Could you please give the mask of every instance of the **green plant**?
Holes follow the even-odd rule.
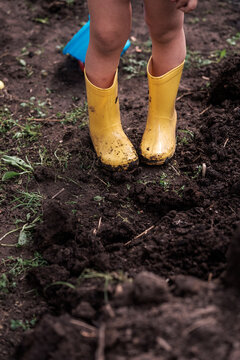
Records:
[[[185,60],[185,67],[187,67],[187,68],[191,66],[199,67],[208,65],[214,62],[214,60],[209,58],[208,55],[204,56],[198,51],[192,51],[188,49],[187,52]]]
[[[42,195],[38,192],[32,192],[22,191],[18,191],[18,195],[16,195],[15,194],[14,199],[11,203],[16,205],[13,208],[13,210],[17,208],[24,208],[29,211],[33,214],[36,214],[41,206],[42,199]]]
[[[15,121],[12,117],[12,115],[10,111],[7,107],[1,107],[0,110],[0,134],[2,134],[3,135],[8,133],[13,127],[17,125],[17,121]]]
[[[36,140],[40,133],[39,131],[41,126],[40,124],[36,124],[35,122],[31,122],[27,121],[24,125],[17,123],[16,124],[19,129],[14,135],[13,138],[19,139],[28,137],[32,140]]]
[[[163,172],[160,177],[159,184],[165,189],[163,190],[167,190],[168,189],[170,184],[168,178],[167,180],[168,175],[167,174]]]
[[[22,160],[22,159],[15,156],[4,155],[1,160],[5,163],[12,166],[17,168],[18,169],[23,171],[19,172],[13,171],[8,171],[4,173],[2,177],[2,181],[6,181],[24,174],[32,174],[33,172],[33,168],[26,156],[26,161]]]
[[[197,17],[192,17],[188,19],[188,22],[192,24],[194,24],[199,23],[200,19]]]
[[[36,225],[37,222],[40,221],[40,216],[37,216],[34,220],[30,221],[31,214],[29,212],[27,215],[27,222],[23,225],[12,230],[11,230],[3,235],[0,239],[0,246],[23,246],[27,244],[30,237],[30,235],[29,230],[33,229]],[[6,245],[8,244],[3,244],[1,241],[9,235],[19,231],[20,231],[18,239],[18,241],[16,244]],[[18,220],[18,222],[23,222],[22,220]]]
[[[49,23],[49,21],[48,17],[42,18],[38,17],[40,18],[35,18],[34,21],[39,23],[44,24],[44,25]]]
[[[98,272],[92,269],[85,269],[81,274],[78,279],[78,283],[85,279],[95,279],[99,278],[104,280],[104,299],[106,303],[109,301],[108,292],[108,287],[110,283],[119,282],[130,281],[130,280],[121,270],[120,272],[104,273]]]
[[[97,195],[92,199],[97,202],[98,202],[98,205],[101,205],[101,202],[104,202],[105,198],[105,197],[98,195]]]
[[[184,145],[188,144],[190,142],[194,139],[194,134],[191,130],[185,129],[182,129],[178,130],[179,134],[177,138],[179,144]]]
[[[6,271],[0,276],[0,294],[8,294],[10,290],[15,288],[17,285],[16,281],[18,276],[25,276],[27,270],[34,267],[44,266],[48,264],[47,263],[42,257],[38,252],[34,253],[34,257],[31,259],[24,259],[21,257],[16,257],[10,256],[5,259],[2,259],[0,264],[4,267]]]
[[[236,33],[238,34],[232,36],[232,37],[227,39],[226,42],[232,46],[236,46],[238,41],[240,40],[240,32]]]
[[[15,277],[19,275],[25,274],[28,269],[47,265],[47,263],[43,258],[40,253],[36,252],[35,251],[34,256],[34,257],[29,259],[25,259],[21,257],[17,257],[9,256],[7,257],[7,261],[3,259],[1,264],[4,264],[8,270],[8,274],[12,276],[13,277]]]
[[[185,185],[182,185],[181,187],[175,190],[174,190],[176,194],[180,197],[184,196],[183,195],[183,192],[185,188]]]
[[[146,60],[138,60],[132,57],[127,57],[127,56],[123,58],[123,70],[129,74],[127,77],[127,79],[131,79],[133,77],[137,76],[141,76],[145,74],[146,72],[146,68],[147,64]]]
[[[0,293],[6,293],[4,294],[8,293],[9,281],[5,273],[3,273],[0,277]]]
[[[192,179],[194,179],[198,178],[200,174],[202,171],[202,165],[198,165],[197,167],[196,165],[196,170],[194,176],[193,174]]]
[[[33,116],[33,115],[38,118],[42,118],[46,117],[46,108],[47,102],[45,101],[38,100],[33,96],[26,102],[24,102],[20,103],[20,106],[24,108],[28,108],[30,111],[31,116]]]
[[[58,162],[60,167],[61,167],[66,169],[68,165],[68,161],[71,155],[70,154],[67,150],[61,149],[59,148],[55,150],[54,155]],[[59,155],[60,150],[61,152]]]
[[[221,50],[217,50],[213,51],[210,55],[215,61],[217,63],[218,63],[224,58],[227,56],[227,50],[225,49]]]
[[[87,125],[87,118],[88,110],[87,103],[85,103],[85,104],[81,106],[77,106],[71,111],[64,114],[64,118],[62,121],[62,123],[66,124],[67,123],[71,123],[75,124],[80,121],[79,128],[81,128]]]
[[[40,124],[36,124],[35,122],[30,122],[28,121],[24,123],[26,124],[20,124],[19,120],[14,120],[10,111],[7,107],[4,107],[0,108],[0,134],[4,135],[7,134],[12,133],[13,138],[17,139],[29,137],[32,140],[36,139],[39,135]]]
[[[24,331],[28,330],[33,327],[35,326],[37,320],[34,316],[34,318],[30,320],[19,320],[11,319],[10,324],[10,328],[11,330],[15,330],[20,328],[24,330]]]

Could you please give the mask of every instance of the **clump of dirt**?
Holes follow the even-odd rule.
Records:
[[[229,285],[234,286],[240,290],[240,275],[239,277],[240,271],[240,264],[239,260],[240,256],[240,227],[239,225],[235,235],[229,247],[228,254],[228,264],[226,276],[226,281]]]
[[[40,251],[48,247],[51,247],[55,244],[65,244],[74,237],[74,229],[73,220],[71,216],[67,207],[57,201],[51,200],[45,204],[43,210],[43,222],[38,228],[36,236],[36,243]]]
[[[93,359],[92,355],[96,347],[97,328],[96,328],[75,319],[66,314],[58,318],[48,315],[44,317],[36,331],[25,337],[21,345],[18,349],[15,355],[17,359],[34,360],[32,359],[41,360],[48,360],[50,353],[52,360],[57,359],[61,360],[70,359]]]
[[[169,287],[163,278],[147,272],[143,272],[138,274],[133,282],[129,282],[117,286],[111,302],[102,308],[101,323],[95,321],[96,328],[88,322],[97,314],[88,302],[81,302],[73,313],[75,317],[64,314],[57,318],[47,315],[42,320],[37,328],[33,333],[26,336],[17,351],[16,359],[47,359],[50,352],[53,360],[62,359],[68,354],[73,360],[87,357],[90,360],[103,355],[106,360],[127,359],[159,359],[159,352],[163,358],[168,360],[180,358],[189,359],[197,358],[203,360],[211,356],[223,360],[227,358],[234,359],[239,352],[236,337],[238,330],[234,313],[228,312],[233,305],[237,313],[240,309],[237,295],[211,283],[204,282],[193,277],[181,276],[172,277]],[[229,305],[226,313],[226,304],[221,303],[221,298],[225,292]],[[82,308],[87,309],[86,314],[81,315]]]
[[[209,98],[210,103],[215,105],[220,104],[226,99],[230,99],[231,101],[236,100],[238,101],[240,97],[240,55],[235,54],[235,55],[231,57],[219,65],[218,74],[214,80],[211,85],[210,97]]]

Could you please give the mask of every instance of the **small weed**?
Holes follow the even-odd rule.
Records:
[[[69,112],[65,113],[64,118],[61,122],[65,124],[69,123],[76,124],[76,123],[81,121],[80,125],[79,123],[79,128],[81,128],[87,125],[87,116],[88,112],[87,103],[86,103],[82,106],[75,107],[71,112]]]
[[[36,225],[37,222],[41,220],[40,216],[37,216],[34,220],[30,221],[31,215],[29,212],[26,217],[27,218],[27,222],[23,225],[12,230],[11,230],[3,235],[0,239],[0,246],[13,246],[11,247],[18,246],[23,246],[27,244],[29,240],[30,236],[29,230],[33,229]],[[3,244],[1,241],[9,235],[19,231],[20,231],[18,239],[18,241],[16,244],[6,245],[8,244]],[[23,221],[19,219],[18,218],[17,223],[21,222],[22,223]]]
[[[6,107],[2,107],[1,109],[0,107],[0,134],[4,135],[8,133],[17,123],[15,120],[13,120],[10,110]]]
[[[189,18],[188,21],[190,24],[195,24],[199,23],[200,19],[197,17],[191,17],[193,18]]]
[[[26,157],[26,161],[23,160],[15,156],[12,156],[4,155],[1,160],[5,162],[5,163],[17,168],[19,170],[21,170],[21,172],[12,171],[8,171],[4,173],[2,177],[2,181],[6,181],[24,174],[32,174],[33,172],[33,168],[28,159]]]
[[[27,137],[31,139],[31,140],[35,140],[39,135],[39,133],[40,125],[33,122],[26,122],[24,125],[20,124],[18,120],[14,120],[10,111],[7,107],[4,107],[0,109],[0,134],[4,135],[11,134],[12,131],[12,137],[15,139],[25,138]]]
[[[20,130],[15,133],[13,137],[13,138],[17,139],[24,138],[30,138],[30,140],[36,140],[40,134],[39,132],[41,125],[33,122],[27,122],[23,125],[21,125],[18,123],[17,125]]]
[[[31,116],[33,116],[37,118],[42,118],[46,117],[46,108],[47,102],[45,101],[37,100],[34,96],[30,98],[29,101],[20,103],[20,106],[24,108],[28,108]]]
[[[130,222],[127,217],[123,217],[120,213],[119,211],[117,214],[117,217],[120,217],[122,219],[123,223],[127,223],[130,224]]]
[[[131,79],[132,77],[141,76],[145,74],[146,73],[146,69],[147,63],[145,60],[138,60],[132,57],[127,57],[127,56],[122,59],[123,65],[123,70],[129,74],[127,77],[127,79]]]
[[[66,150],[57,148],[59,149],[55,150],[54,155],[58,162],[60,167],[66,169],[67,169],[68,165],[68,160],[69,160],[71,156],[69,152]],[[62,151],[61,152],[61,153],[58,152]]]
[[[182,145],[186,145],[193,141],[194,137],[194,133],[190,130],[186,129],[182,129],[178,131],[180,136],[177,137],[178,143]]]
[[[26,67],[27,64],[25,60],[21,58],[16,58],[20,65],[24,67]]]
[[[37,165],[46,166],[51,166],[53,162],[53,160],[48,152],[46,148],[47,147],[42,146],[41,148],[40,146],[38,153],[39,153],[40,163],[37,163]]]
[[[0,277],[0,294],[8,294],[10,290],[15,288],[17,286],[16,279],[19,275],[23,276],[24,275],[25,276],[27,270],[31,268],[48,265],[47,264],[47,263],[42,257],[37,251],[34,255],[34,258],[30,259],[24,259],[21,257],[16,257],[10,256],[5,259],[2,259],[1,264],[1,265],[5,267],[6,271]]]
[[[180,197],[184,196],[183,195],[183,192],[185,188],[185,185],[181,186],[179,189],[175,190],[174,190],[176,194]]]
[[[205,57],[198,51],[192,51],[188,49],[185,61],[185,65],[187,68],[191,66],[200,67],[204,66],[209,65],[215,61],[213,59],[209,59],[208,57],[209,56]]]
[[[47,265],[47,263],[38,252],[35,252],[33,258],[31,259],[24,259],[21,257],[15,257],[11,256],[7,257],[7,260],[2,260],[2,264],[7,267],[8,271],[8,274],[14,277],[24,274],[25,276],[26,271],[32,268],[43,266]]]
[[[102,201],[103,203],[105,199],[105,197],[98,195],[94,197],[93,200],[99,203],[97,204],[100,206]]]
[[[224,58],[227,56],[227,50],[225,49],[221,50],[216,50],[209,55],[214,59],[214,60],[217,64],[218,63]]]
[[[129,281],[131,280],[121,271],[120,272],[104,273],[98,272],[94,270],[90,269],[85,269],[79,277],[78,279],[78,283],[85,279],[95,279],[99,278],[104,280],[104,299],[106,303],[109,301],[108,290],[109,283]]]
[[[34,317],[33,319],[29,320],[17,320],[11,319],[10,324],[10,329],[12,330],[16,330],[20,328],[24,330],[25,331],[30,329],[34,327],[36,323],[37,319]]]
[[[198,178],[200,174],[202,171],[202,165],[198,165],[196,168],[196,172],[195,173],[192,177],[192,179],[194,179]]]
[[[34,21],[38,23],[45,24],[43,25],[48,24],[49,24],[49,20],[48,17],[44,17],[46,18],[35,18]]]
[[[9,281],[5,273],[3,273],[0,277],[0,294],[2,293],[6,294],[8,293]]]
[[[236,46],[238,41],[240,40],[240,32],[238,32],[238,33],[230,38],[229,37],[226,41],[229,45],[234,46]]]
[[[167,174],[163,172],[160,178],[159,183],[164,189],[165,190],[167,190],[168,189],[170,184],[168,179],[167,178],[168,175]]]
[[[42,199],[42,195],[38,192],[39,193],[35,192],[19,191],[17,196],[14,196],[14,200],[11,203],[16,205],[11,209],[13,210],[17,208],[24,208],[34,214],[36,214],[41,206]]]

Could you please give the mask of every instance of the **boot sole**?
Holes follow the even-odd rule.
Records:
[[[127,171],[131,171],[137,168],[139,164],[139,159],[137,159],[137,160],[125,165],[113,166],[108,164],[104,164],[101,160],[102,159],[98,158],[100,162],[102,168],[103,168],[108,171],[113,172]]]
[[[143,162],[145,164],[154,166],[154,165],[158,166],[159,165],[165,165],[171,160],[175,153],[175,149],[174,152],[167,157],[167,158],[159,160],[153,160],[145,158],[142,154],[140,157],[142,163]]]

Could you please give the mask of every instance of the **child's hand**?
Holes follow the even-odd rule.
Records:
[[[183,11],[181,12],[187,13],[195,9],[197,5],[198,0],[171,0],[169,1],[174,2],[176,3],[176,7],[177,9]]]

